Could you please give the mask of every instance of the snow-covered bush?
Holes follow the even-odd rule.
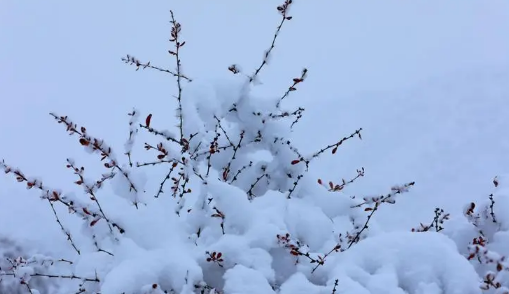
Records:
[[[30,279],[30,284],[20,284],[20,281],[27,279],[28,277],[21,275],[17,276],[11,275],[14,269],[19,266],[23,267],[30,271],[24,273],[30,274],[32,269],[38,272],[44,271],[44,267],[49,267],[52,263],[41,255],[36,255],[33,250],[21,245],[7,237],[0,237],[0,273],[6,273],[1,275],[0,280],[0,293],[18,294],[25,293],[32,287],[38,289],[41,294],[49,294],[54,293],[57,281],[49,279],[49,277],[33,275]],[[20,270],[19,273],[23,272],[25,270]]]
[[[501,177],[496,176],[493,181],[495,191],[488,195],[487,199],[479,204],[472,202],[465,205],[462,216],[452,216],[437,207],[432,221],[427,224],[422,223],[417,227],[410,230],[414,232],[441,232],[455,242],[460,253],[468,260],[479,275],[479,287],[485,293],[509,294],[509,265],[507,258],[509,254],[508,240],[509,222],[505,213],[509,210],[509,189],[507,189],[507,176]],[[445,221],[451,221],[448,225],[444,226]]]
[[[466,205],[464,209],[464,213],[466,221],[455,223],[451,229],[444,230],[444,233],[456,241],[462,254],[468,258],[476,269],[481,278],[481,287],[486,293],[509,294],[509,262],[506,260],[509,255],[509,220],[507,217],[507,212],[509,208],[509,190],[507,187],[507,176],[502,177],[495,177],[493,181],[495,191],[489,195],[484,202],[477,204],[473,202]]]
[[[372,218],[384,205],[394,204],[399,196],[413,186],[413,182],[395,186],[384,194],[364,197],[351,197],[343,192],[344,187],[365,175],[361,168],[353,178],[336,183],[317,179],[307,169],[319,157],[335,153],[348,140],[361,137],[361,128],[310,154],[303,154],[292,142],[292,130],[304,113],[304,108],[286,109],[283,102],[305,81],[308,72],[305,68],[278,97],[256,97],[251,91],[268,61],[282,27],[292,19],[289,10],[293,1],[287,0],[276,8],[281,15],[281,21],[259,67],[251,74],[244,73],[237,65],[228,66],[233,75],[229,80],[193,82],[182,70],[180,51],[186,49],[181,33],[182,27],[171,14],[171,42],[175,47],[168,52],[176,61],[176,70],[167,70],[129,55],[122,60],[140,69],[154,69],[174,76],[177,82],[176,107],[177,123],[147,114],[142,115],[136,109],[129,113],[129,135],[123,154],[117,154],[103,139],[97,138],[66,116],[52,113],[52,117],[89,153],[97,154],[106,171],[99,179],[89,179],[84,168],[69,158],[66,167],[76,175],[76,185],[85,194],[80,196],[54,188],[2,161],[0,168],[30,189],[40,191],[42,200],[49,204],[75,258],[71,260],[37,255],[11,259],[12,265],[1,269],[0,275],[17,279],[19,292],[44,293],[45,285],[37,285],[32,278],[41,277],[58,280],[59,288],[52,293],[148,294],[155,293],[295,294],[300,293],[427,293],[467,294],[480,293],[480,276],[448,235],[440,233],[442,222],[449,217],[437,209],[435,222],[418,230],[426,233],[404,232],[384,233],[374,225]],[[61,206],[82,221],[82,231],[70,231],[57,212]],[[136,147],[143,147],[153,160],[134,162]],[[478,254],[481,244],[474,244],[470,247]],[[152,185],[161,170],[163,180]],[[143,135],[147,143],[137,144]]]

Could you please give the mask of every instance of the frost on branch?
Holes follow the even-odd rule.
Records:
[[[348,180],[331,179],[328,186],[308,172],[310,164],[324,156],[338,154],[341,146],[361,136],[361,128],[332,139],[329,144],[309,154],[302,153],[292,142],[292,130],[304,113],[304,108],[286,109],[283,103],[305,82],[308,72],[305,68],[275,98],[255,97],[251,90],[270,58],[282,27],[293,18],[288,13],[293,1],[287,0],[276,9],[281,20],[260,64],[251,75],[244,74],[237,66],[230,66],[231,79],[212,82],[192,82],[184,73],[180,53],[186,43],[183,39],[184,28],[171,12],[170,57],[175,59],[176,69],[168,70],[139,60],[130,55],[122,60],[138,69],[152,69],[169,74],[177,81],[176,108],[176,124],[150,114],[141,114],[135,109],[130,114],[128,139],[124,146],[124,156],[118,156],[114,148],[65,115],[50,114],[85,151],[97,156],[105,171],[99,179],[90,179],[85,168],[69,158],[65,166],[75,177],[75,185],[82,193],[81,197],[49,186],[2,161],[0,167],[29,189],[39,190],[55,216],[56,222],[76,257],[72,260],[53,259],[54,263],[43,271],[31,267],[3,275],[21,276],[27,291],[34,291],[29,278],[41,276],[59,279],[61,293],[141,294],[156,293],[257,293],[389,293],[478,293],[475,272],[445,236],[435,234],[393,234],[372,237],[373,216],[386,205],[395,205],[398,196],[407,192],[414,182],[393,187],[383,195],[356,197],[346,194],[347,187],[365,175],[362,167]],[[71,232],[61,220],[56,207],[64,208],[83,222],[81,232]],[[148,161],[136,161],[134,154],[152,158]],[[76,244],[75,235],[89,241]],[[16,266],[23,268],[24,259]],[[466,277],[474,282],[460,281]]]

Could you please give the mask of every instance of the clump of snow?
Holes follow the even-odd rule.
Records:
[[[254,294],[272,294],[276,293],[271,287],[266,278],[258,271],[254,269],[249,268],[242,265],[237,265],[226,271],[224,277],[225,281],[224,292],[233,294],[237,293]]]
[[[368,291],[365,293],[448,293],[452,294],[469,293],[479,293],[478,282],[478,276],[475,270],[464,257],[460,255],[454,242],[442,234],[432,232],[426,233],[394,232],[366,239],[342,254],[333,257],[334,262],[325,265],[324,270],[328,271],[327,276],[331,279],[338,278],[341,282],[339,288],[348,293],[354,293],[354,291]]]

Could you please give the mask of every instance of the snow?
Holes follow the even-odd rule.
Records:
[[[256,271],[255,269],[251,269],[241,265],[237,265],[227,271],[224,277],[226,281],[224,288],[225,293],[238,294],[244,293],[249,294],[255,294],[259,293],[264,294],[273,294],[275,293],[267,281],[260,272]]]
[[[366,290],[370,293],[479,293],[476,271],[472,268],[467,260],[458,253],[456,246],[451,240],[439,233],[426,233],[397,232],[369,238],[342,254],[337,256],[331,266],[336,268],[330,270],[329,277],[341,280],[340,289],[349,292]]]
[[[437,5],[392,0],[383,5],[338,4],[332,7],[298,2],[291,11],[295,18],[284,26],[269,66],[250,84],[247,71],[232,76],[226,66],[247,50],[243,40],[269,45],[256,34],[239,33],[245,24],[260,18],[238,19],[239,15],[265,15],[267,3],[233,4],[225,17],[215,17],[215,25],[193,20],[211,12],[208,2],[182,19],[187,44],[182,49],[182,62],[193,83],[184,82],[182,97],[183,136],[190,145],[181,142],[175,102],[167,86],[170,78],[146,72],[128,75],[129,68],[97,71],[96,67],[118,50],[107,47],[95,63],[64,55],[81,47],[73,37],[66,43],[50,34],[47,41],[40,42],[41,52],[48,51],[47,43],[63,44],[63,62],[49,53],[57,76],[93,65],[95,75],[65,80],[31,90],[22,81],[44,79],[39,66],[45,63],[30,56],[7,78],[25,86],[17,90],[8,85],[13,97],[43,96],[46,104],[17,99],[2,114],[8,123],[0,128],[10,143],[0,145],[0,153],[7,158],[0,165],[12,183],[0,177],[0,236],[17,241],[0,243],[0,293],[32,289],[32,293],[100,293],[104,294],[217,293],[231,294],[268,293],[379,293],[436,294],[504,293],[508,288],[509,197],[506,154],[509,141],[502,133],[509,126],[504,107],[509,90],[509,72],[504,67],[508,45],[499,40],[509,28],[504,24],[506,3],[500,2],[462,4],[458,11],[456,2]],[[94,43],[117,44],[116,38],[129,40],[130,50],[148,46],[151,37],[142,37],[129,19],[111,25],[110,8],[94,13],[96,22],[72,33]],[[65,139],[63,125],[45,125],[42,118],[29,112],[48,107],[69,115],[73,123],[87,125],[86,133]],[[451,213],[443,231],[409,232],[420,223],[430,224],[436,205]],[[278,101],[302,63],[310,66],[309,78],[279,106]],[[148,15],[158,37],[167,35],[154,21],[169,17],[148,7],[129,4],[117,9]],[[316,180],[339,182],[364,164],[366,175],[340,191],[329,191],[329,186]],[[336,155],[316,151],[354,132],[362,126],[362,142],[355,136],[340,145]],[[306,108],[302,122],[292,128],[293,117],[275,119],[272,115],[295,110],[299,104]],[[63,16],[72,28],[87,9],[76,4]],[[302,31],[314,32],[313,48],[289,43],[290,37],[302,40]],[[205,41],[214,36],[209,45],[194,42],[193,32],[205,23]],[[67,160],[70,165],[85,164],[86,174],[64,168],[67,155],[78,160]],[[225,38],[233,22],[238,25],[233,44]],[[73,91],[77,100],[47,98],[53,90],[60,98]],[[149,131],[138,126],[148,114],[151,118]],[[350,24],[331,28],[328,23],[338,18]],[[257,67],[254,53],[242,68]],[[331,29],[342,42],[331,44]],[[18,161],[24,176],[16,183]],[[153,160],[163,148],[167,153],[163,159]],[[144,141],[158,148],[143,151]],[[76,68],[67,68],[70,60],[78,61]],[[75,145],[80,138],[94,144]],[[106,95],[100,89],[120,89]],[[12,60],[24,55],[19,48]],[[27,33],[26,27],[9,30]],[[269,29],[265,21],[256,28]],[[63,26],[47,25],[61,32]],[[146,161],[154,165],[136,167]],[[13,11],[23,9],[12,3]]]

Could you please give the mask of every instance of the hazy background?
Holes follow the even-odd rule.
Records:
[[[295,142],[305,151],[313,151],[359,128],[364,127],[363,141],[352,140],[334,157],[323,157],[313,170],[326,180],[338,181],[355,175],[355,168],[366,167],[366,177],[347,190],[349,194],[384,193],[394,184],[416,181],[416,188],[394,207],[384,207],[378,219],[393,227],[408,229],[422,221],[432,220],[434,206],[439,205],[452,212],[459,212],[465,203],[473,199],[481,199],[490,193],[492,176],[509,171],[509,140],[506,131],[509,127],[509,1],[503,0],[398,1],[354,1],[296,0],[290,13],[294,18],[283,27],[271,62],[262,75],[263,84],[255,90],[258,95],[280,95],[305,66],[309,69],[309,77],[287,101],[287,107],[300,105],[306,108],[305,116],[297,130]],[[169,9],[173,9],[182,26],[186,47],[181,51],[185,74],[195,79],[205,79],[230,75],[226,67],[235,62],[249,73],[258,65],[271,40],[279,19],[276,7],[281,0],[207,1],[34,1],[1,0],[0,8],[0,156],[30,175],[43,177],[47,184],[64,189],[71,187],[73,177],[65,168],[65,158],[71,157],[95,171],[102,171],[97,162],[84,154],[76,142],[47,113],[51,111],[68,115],[77,123],[87,125],[88,131],[120,149],[128,133],[126,113],[134,106],[147,113],[154,112],[154,120],[172,119],[175,84],[171,76],[153,71],[136,72],[119,59],[128,54],[164,67],[172,68],[174,60],[167,54],[170,25]],[[38,192],[27,191],[10,177],[0,176],[0,234],[30,238],[42,246],[50,246],[59,239],[44,239],[47,234],[60,234],[50,209],[38,199]]]

